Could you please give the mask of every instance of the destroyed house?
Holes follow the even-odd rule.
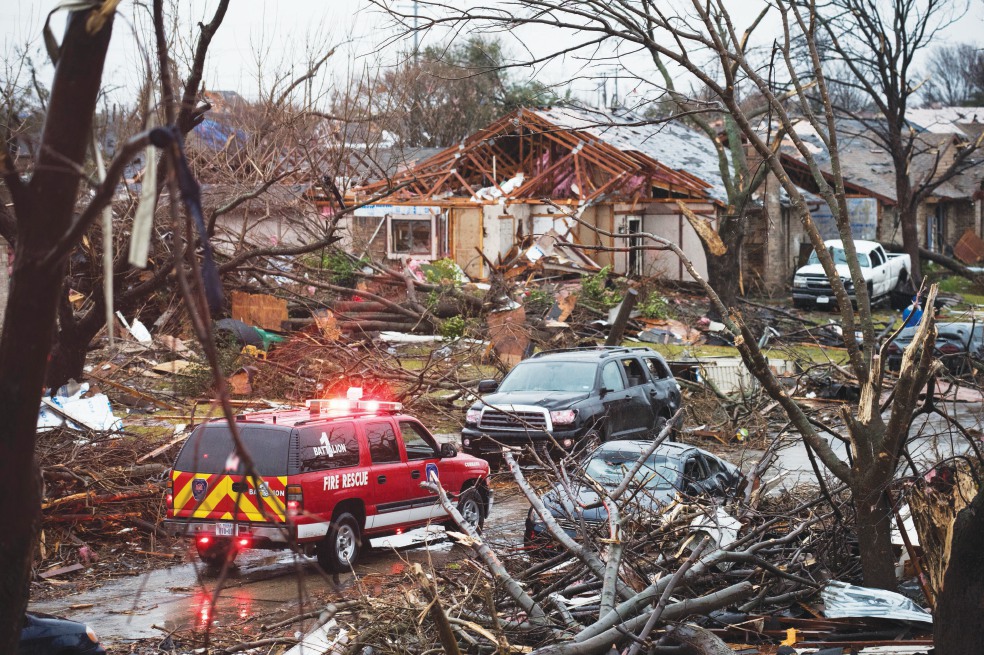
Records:
[[[939,182],[916,206],[916,222],[920,245],[929,250],[953,256],[962,237],[968,233],[979,237],[984,226],[984,211],[980,191],[984,175],[984,150],[971,153],[954,176],[940,178],[959,151],[981,133],[962,113],[933,110],[914,110],[909,118],[916,135],[909,175],[915,190],[929,182]],[[871,136],[873,120],[842,120],[838,122],[838,145],[852,229],[855,238],[900,243],[902,239],[897,207],[895,170],[890,154]],[[746,233],[746,267],[761,270],[765,290],[779,291],[787,286],[794,270],[804,263],[812,248],[804,229],[789,214],[788,206],[774,182],[767,181],[765,186],[774,190],[762,192],[765,211],[762,221],[750,225]],[[816,192],[817,187],[807,163],[787,138],[781,152],[784,167],[792,180],[803,189]],[[833,183],[832,163],[824,142],[805,120],[797,125],[797,134],[813,152],[822,174]],[[839,238],[833,214],[819,197],[808,193],[812,217],[824,239]]]
[[[633,234],[653,233],[678,242],[702,274],[707,271],[700,239],[683,214],[679,201],[701,219],[713,222],[717,208],[725,199],[713,146],[706,137],[680,124],[645,124],[630,117],[568,108],[518,109],[454,145],[382,179],[350,189],[345,202],[351,205],[377,200],[342,219],[347,250],[356,256],[369,253],[378,260],[453,258],[472,279],[486,279],[494,268],[536,266],[567,273],[609,267],[620,273],[690,279],[679,260],[667,251],[642,249],[644,239]]]

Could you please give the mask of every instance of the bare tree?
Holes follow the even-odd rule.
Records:
[[[74,210],[91,133],[92,122],[101,86],[102,70],[112,30],[115,4],[109,2],[71,13],[60,48],[38,152],[38,167],[28,181],[21,177],[9,147],[0,152],[0,174],[14,203],[11,211],[4,207],[2,224],[16,227],[16,257],[0,348],[0,477],[4,481],[0,509],[8,519],[0,541],[0,558],[4,563],[0,584],[0,651],[16,652],[23,614],[27,604],[32,558],[40,521],[40,480],[33,460],[38,407],[64,276],[67,251],[61,244],[72,231]],[[116,181],[111,179],[99,187],[90,207],[97,211],[107,202],[104,186]],[[148,138],[145,134],[137,141],[144,146]],[[133,156],[135,150],[126,147],[125,155]]]
[[[512,28],[519,23],[549,26],[565,34],[564,47],[553,53],[558,56],[609,42],[615,47],[641,47],[685,71],[709,90],[734,121],[737,130],[789,196],[791,215],[803,225],[831,283],[840,312],[845,345],[851,369],[862,387],[860,405],[844,416],[846,439],[811,415],[809,411],[791,398],[770,369],[753,336],[737,311],[729,312],[710,284],[707,295],[717,304],[748,368],[789,416],[789,420],[833,475],[849,486],[853,499],[863,574],[867,585],[888,588],[895,585],[890,536],[891,512],[885,489],[893,479],[920,391],[936,368],[931,351],[921,346],[936,333],[930,321],[919,334],[918,344],[907,349],[900,377],[890,401],[882,401],[884,347],[876,338],[866,285],[856,256],[838,147],[838,126],[815,36],[820,28],[828,25],[834,37],[843,37],[845,29],[862,32],[871,26],[851,26],[850,19],[866,23],[870,16],[847,12],[838,15],[838,27],[821,16],[817,7],[780,2],[774,6],[781,26],[771,68],[749,58],[738,45],[742,43],[741,32],[722,0],[682,2],[672,8],[650,1],[614,4],[597,0],[576,3],[559,0],[527,0],[457,12],[444,6],[430,6],[429,26]],[[808,166],[819,194],[833,211],[857,295],[858,315],[810,214],[804,192],[791,180],[776,145],[777,128],[784,133]],[[767,105],[773,128],[762,130],[743,105],[737,91],[740,81],[749,84]],[[808,121],[830,153],[829,173],[822,170],[812,148],[799,137],[794,126],[800,119]],[[793,51],[804,46],[810,60],[809,77],[804,77]],[[839,457],[826,436],[848,442],[848,460]],[[907,68],[896,72],[892,58],[886,62],[889,81],[907,79]],[[893,100],[903,113],[911,89],[888,89],[901,96]],[[916,33],[916,44],[923,44],[925,29]],[[905,12],[898,20],[916,19]],[[720,69],[722,79],[707,70]],[[897,174],[904,176],[908,169],[900,167]],[[707,55],[716,63],[708,68]],[[655,237],[668,247],[673,244]]]
[[[204,92],[203,77],[210,43],[225,14],[228,3],[220,3],[211,21],[203,25],[196,41],[171,50],[187,53],[188,61],[167,60],[169,76],[182,84],[176,98],[168,98],[153,112],[160,123],[163,105],[175,106],[177,130],[189,139],[185,150],[191,166],[204,183],[205,235],[215,243],[218,274],[234,278],[241,268],[261,264],[266,259],[315,252],[337,241],[334,217],[319,216],[301,191],[312,186],[328,188],[351,178],[353,139],[357,139],[364,158],[374,142],[353,135],[349,129],[351,114],[331,115],[317,109],[330,103],[335,88],[327,84],[323,69],[335,50],[325,47],[323,40],[303,54],[302,64],[291,61],[275,68],[266,60],[260,98],[250,101]],[[67,263],[65,285],[60,295],[56,333],[45,380],[46,387],[58,387],[70,378],[80,379],[89,344],[106,325],[106,285],[100,261],[106,252],[112,252],[112,307],[130,316],[145,306],[148,298],[175,285],[173,233],[166,222],[159,222],[151,235],[147,269],[130,267],[126,251],[132,222],[139,206],[142,160],[126,168],[126,183],[111,198],[114,217],[113,242],[105,239],[101,230],[85,227],[90,247],[77,250]],[[145,122],[152,85],[148,83],[134,109],[96,115],[97,144],[109,158],[114,147]],[[156,216],[167,217],[169,205],[178,201],[158,182],[156,187],[161,203]],[[16,224],[0,221],[0,235],[13,244],[18,239]],[[86,298],[79,307],[68,299],[72,289]],[[160,7],[168,25],[179,19]],[[166,160],[162,159],[160,180],[166,176]]]
[[[860,121],[863,133],[890,156],[894,169],[897,210],[904,250],[912,259],[911,279],[918,285],[921,277],[917,208],[937,187],[972,165],[972,155],[981,143],[964,143],[948,161],[941,152],[934,160],[914,170],[914,161],[937,149],[923,142],[907,120],[906,111],[915,102],[920,84],[915,64],[917,56],[939,38],[943,30],[961,17],[968,6],[962,2],[899,0],[833,0],[824,5],[797,2],[803,12],[812,12],[811,32],[822,34],[826,45],[825,56],[850,75],[836,79],[836,86],[864,94],[876,111],[875,117],[843,110],[842,115]]]
[[[929,58],[924,77],[926,78],[924,95],[926,104],[931,106],[937,104],[948,106],[973,106],[984,103],[984,49],[972,44],[959,43],[950,45],[941,45],[934,48]]]

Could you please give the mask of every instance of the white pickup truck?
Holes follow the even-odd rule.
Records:
[[[891,295],[893,291],[899,291],[901,296],[908,289],[911,261],[908,254],[886,253],[878,242],[855,240],[855,246],[859,263],[872,303]],[[814,251],[806,265],[796,270],[793,281],[793,304],[797,307],[828,307],[836,302],[830,283]],[[854,301],[855,292],[842,240],[828,240],[823,243],[832,256],[838,274],[843,281],[848,294]]]

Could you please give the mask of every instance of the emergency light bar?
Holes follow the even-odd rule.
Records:
[[[370,400],[353,400],[345,398],[333,398],[329,399],[310,399],[305,403],[313,416],[324,412],[330,414],[397,412],[403,409],[402,403],[397,402]]]

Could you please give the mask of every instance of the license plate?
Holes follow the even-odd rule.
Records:
[[[817,304],[828,304],[829,302],[829,297],[825,296],[818,296],[816,300]]]
[[[216,536],[232,536],[234,526],[231,524],[220,524],[222,523],[216,525]]]

